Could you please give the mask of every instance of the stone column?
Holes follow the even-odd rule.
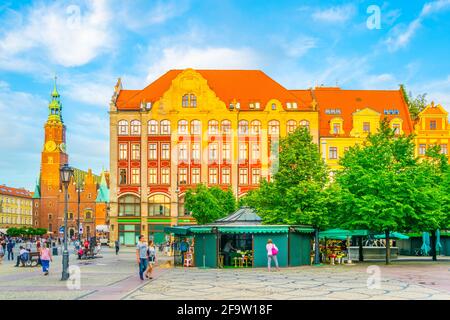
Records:
[[[148,216],[148,132],[148,128],[147,123],[148,119],[147,112],[141,111],[140,115],[141,127],[141,141],[140,172],[140,182],[141,214],[141,234],[145,235],[146,239],[148,239],[148,224],[147,220]]]
[[[177,190],[178,182],[178,139],[177,126],[178,118],[171,118],[171,156],[170,179],[171,182],[169,190],[170,192],[171,206],[171,225],[177,224],[178,210],[178,195],[176,191]]]

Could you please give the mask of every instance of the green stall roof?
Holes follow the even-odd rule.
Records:
[[[294,226],[293,229],[298,232],[301,233],[313,233],[315,231],[314,228],[310,227],[296,226]]]
[[[223,226],[225,227],[218,227],[218,231],[224,233],[288,233],[289,231],[289,227],[287,226],[266,226],[268,227],[262,226],[243,226],[231,227],[227,227]]]
[[[212,227],[190,227],[190,230],[191,232],[196,234],[201,233],[211,233],[212,231]]]
[[[165,233],[172,233],[176,235],[185,235],[189,234],[189,227],[181,226],[175,226],[171,227],[165,227],[164,230]]]
[[[404,240],[409,239],[409,236],[402,234],[398,232],[390,232],[390,238],[393,239],[397,239]],[[385,234],[379,234],[374,236],[375,239],[384,239],[386,238]]]
[[[330,230],[323,231],[319,233],[319,237],[322,238],[327,238],[334,239],[332,238],[339,239],[343,239],[347,237],[348,236],[368,236],[370,231],[366,230],[355,230],[335,229],[328,229]]]

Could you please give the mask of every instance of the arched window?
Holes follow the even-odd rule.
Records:
[[[221,123],[222,133],[225,134],[230,134],[231,132],[231,121],[227,120],[223,120]]]
[[[219,132],[219,122],[216,120],[210,120],[208,123],[208,133],[211,135],[220,133]]]
[[[279,121],[275,120],[270,120],[268,124],[269,134],[272,135],[277,135],[279,134],[280,126]]]
[[[140,135],[141,133],[141,124],[139,120],[134,120],[130,122],[130,131],[131,135]]]
[[[162,120],[160,124],[160,134],[163,135],[170,135],[171,130],[170,125],[170,121],[168,120]]]
[[[297,124],[295,120],[289,120],[287,123],[287,132],[288,134],[294,132],[296,130],[297,126]]]
[[[149,197],[148,204],[148,215],[151,216],[170,216],[170,210],[171,202],[169,197],[164,195],[156,195]]]
[[[124,120],[120,120],[118,123],[118,135],[127,135],[128,133],[128,121]]]
[[[255,134],[256,135],[260,134],[261,130],[261,122],[258,120],[253,120],[251,123],[251,134]]]
[[[190,95],[186,94],[184,96],[183,94],[182,101],[182,107],[189,107],[189,96]]]
[[[186,120],[179,120],[178,123],[178,134],[188,134],[188,121]]]
[[[191,123],[191,134],[201,134],[201,122],[198,120],[192,120]]]
[[[88,219],[92,219],[92,211],[88,210],[86,211],[85,212],[85,219],[90,220]]]
[[[305,128],[309,131],[310,127],[310,122],[307,120],[301,120],[299,124],[301,128],[302,127]]]
[[[148,120],[148,134],[151,135],[157,135],[158,133],[158,121],[154,120],[150,120],[149,122]]]
[[[137,196],[131,195],[124,195],[126,196],[121,196],[119,199],[119,216],[140,216],[140,200]]]
[[[248,121],[244,120],[241,120],[239,123],[239,134],[248,134],[248,128],[249,126]]]

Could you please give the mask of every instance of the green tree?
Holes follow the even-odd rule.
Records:
[[[217,187],[208,188],[202,184],[198,184],[195,189],[190,189],[186,192],[185,201],[185,206],[187,210],[191,211],[193,216],[199,224],[205,224],[210,223],[231,213],[236,209],[236,203],[233,194],[230,190],[225,191]]]
[[[318,243],[318,230],[329,225],[329,209],[334,195],[328,187],[328,179],[329,175],[326,164],[321,157],[317,144],[313,143],[312,137],[306,128],[298,128],[295,132],[280,140],[279,165],[279,170],[273,177],[272,182],[262,181],[259,189],[251,191],[245,199],[245,203],[256,209],[262,218],[264,223],[275,224],[308,224],[314,226],[316,230],[316,243]],[[316,263],[318,263],[318,246],[316,246]]]
[[[417,119],[420,112],[424,110],[427,104],[427,102],[426,98],[427,94],[426,93],[417,95],[418,96],[414,97],[413,96],[411,92],[407,93],[405,88],[404,85],[400,85],[401,89],[406,102],[407,102],[410,115],[413,120]]]
[[[342,226],[351,229],[368,229],[375,232],[384,232],[386,236],[386,264],[390,263],[390,232],[403,230],[408,227],[407,218],[413,215],[419,199],[412,197],[415,192],[414,182],[411,178],[416,170],[417,161],[414,155],[413,136],[395,136],[394,132],[389,126],[388,120],[384,119],[380,124],[377,134],[369,135],[364,143],[351,148],[340,161],[343,168],[336,176],[336,180],[341,190],[340,197],[341,201],[340,212],[338,218]]]

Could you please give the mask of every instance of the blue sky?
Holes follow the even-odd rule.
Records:
[[[59,90],[62,97],[64,121],[67,127],[67,141],[70,164],[82,169],[92,168],[96,173],[109,166],[109,133],[108,106],[115,82],[120,76],[126,89],[142,88],[168,70],[173,68],[260,69],[288,88],[299,89],[319,85],[338,85],[347,89],[396,89],[401,82],[414,94],[428,93],[428,98],[450,110],[450,0],[432,1],[281,1],[221,0],[111,1],[2,1],[0,8],[0,184],[33,189],[38,174],[43,140],[43,130],[54,73],[58,75]],[[367,23],[374,11],[367,12],[371,4],[380,10],[380,28],[369,28]]]

